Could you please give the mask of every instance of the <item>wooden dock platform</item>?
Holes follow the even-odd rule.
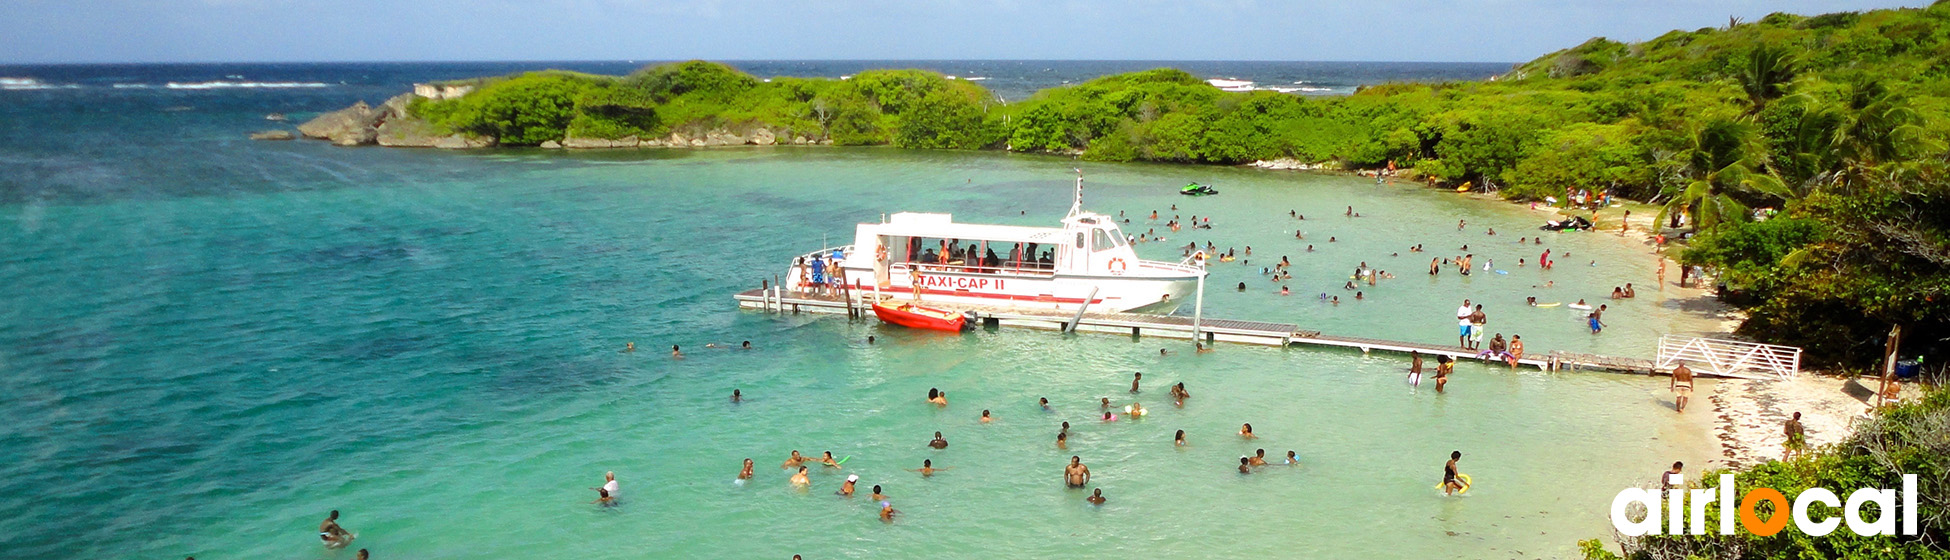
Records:
[[[1447,356],[1460,360],[1475,359],[1478,353],[1453,346],[1368,338],[1329,335],[1284,323],[1203,318],[1197,331],[1206,341],[1281,346],[1307,345],[1357,349],[1365,353],[1380,351],[1405,354],[1415,351],[1427,355],[1433,372],[1435,356]],[[1192,318],[1183,316],[1118,313],[1082,313],[1055,309],[1045,310],[958,305],[954,307],[976,311],[985,327],[1016,326],[1040,329],[1095,332],[1189,340],[1195,337]],[[827,313],[870,318],[871,295],[851,300],[845,297],[754,289],[733,295],[741,307],[786,313]],[[1633,358],[1569,352],[1539,352],[1532,348],[1518,363],[1549,371],[1585,369],[1646,374],[1663,374],[1652,359]]]

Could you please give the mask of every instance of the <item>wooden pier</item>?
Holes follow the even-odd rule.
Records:
[[[1277,346],[1311,345],[1357,349],[1365,354],[1380,351],[1406,354],[1414,351],[1428,356],[1430,372],[1434,370],[1434,356],[1448,356],[1459,360],[1476,359],[1477,352],[1452,346],[1368,338],[1327,335],[1292,324],[1204,318],[1195,331],[1192,317],[1120,313],[1081,313],[1056,309],[1042,310],[959,305],[953,306],[978,313],[983,327],[1017,326],[1060,331],[1081,331],[1190,340],[1199,335],[1206,343],[1223,342]],[[856,298],[803,293],[774,288],[750,290],[733,295],[741,307],[784,313],[830,313],[870,319],[872,295],[856,294]],[[1584,369],[1646,374],[1665,374],[1654,360],[1569,352],[1532,352],[1526,354],[1518,363],[1550,371]],[[1718,376],[1765,379],[1770,377],[1730,371]],[[1716,376],[1701,372],[1702,377]]]

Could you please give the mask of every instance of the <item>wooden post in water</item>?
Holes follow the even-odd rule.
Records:
[[[1200,341],[1202,326],[1202,306],[1205,277],[1204,271],[1201,266],[1201,273],[1197,281],[1197,291],[1195,297],[1195,308],[1193,324],[1192,337],[1196,343]]]

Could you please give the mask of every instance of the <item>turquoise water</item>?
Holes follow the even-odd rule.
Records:
[[[851,237],[853,223],[901,210],[954,212],[959,220],[1050,225],[1067,208],[1070,161],[1060,158],[839,148],[605,153],[516,152],[468,153],[334,148],[315,143],[239,144],[190,173],[158,156],[159,177],[124,194],[74,200],[33,199],[0,209],[0,391],[0,457],[0,555],[8,557],[350,558],[317,546],[314,526],[332,508],[378,558],[903,557],[1307,556],[1548,557],[1569,554],[1576,540],[1609,534],[1603,515],[1618,488],[1648,480],[1673,459],[1699,463],[1715,455],[1704,412],[1673,415],[1661,379],[1592,373],[1556,374],[1463,364],[1445,394],[1404,384],[1400,356],[1229,345],[1199,356],[1179,341],[1012,330],[949,337],[824,316],[777,316],[737,310],[728,295],[777,274],[790,256]],[[1485,302],[1493,331],[1523,333],[1533,353],[1555,349],[1648,355],[1658,334],[1706,327],[1652,287],[1608,315],[1615,327],[1592,337],[1568,310],[1523,308],[1521,298],[1600,301],[1615,283],[1653,284],[1646,249],[1602,234],[1541,234],[1564,257],[1550,274],[1513,266],[1537,218],[1520,208],[1344,177],[1217,168],[1088,165],[1087,208],[1138,218],[1151,209],[1214,217],[1215,229],[1138,247],[1141,255],[1176,260],[1175,241],[1255,248],[1250,264],[1215,264],[1208,316],[1293,322],[1337,334],[1453,341],[1452,309],[1465,296]],[[1442,255],[1465,242],[1512,274],[1426,277],[1426,255],[1387,257],[1417,242]],[[777,465],[790,450],[852,457],[841,472],[815,468],[811,491],[794,491]],[[1131,371],[1144,371],[1146,419],[1098,423],[1097,397],[1126,403]],[[845,473],[885,487],[902,518],[884,525],[867,499],[832,496]],[[1096,509],[1060,484],[1062,463],[1079,454],[1111,501]],[[1397,274],[1354,303],[1338,286],[1361,259]],[[1452,448],[1480,486],[1451,500],[1432,489]],[[1298,450],[1304,466],[1237,475],[1238,456]],[[1294,296],[1284,297],[1257,270],[1285,253],[1295,259]],[[589,505],[606,469],[623,483],[620,508]],[[1215,183],[1225,194],[1191,200],[1172,193],[1188,180]],[[1195,396],[1181,409],[1165,401],[1163,388],[1182,380]],[[952,405],[940,410],[921,401],[930,386],[948,390]],[[730,484],[746,456],[760,465],[750,485]],[[925,458],[952,469],[925,481],[911,471]],[[1058,421],[1075,426],[1068,451],[1052,447]],[[953,443],[939,452],[923,446],[937,429]],[[1256,443],[1233,435],[1243,421],[1258,428]],[[1345,300],[1328,306],[1307,295],[1325,291]],[[747,339],[752,351],[705,349]],[[1188,431],[1189,448],[1169,444],[1175,429]],[[688,349],[680,361],[660,350],[673,343]],[[1300,226],[1317,252],[1290,238]]]

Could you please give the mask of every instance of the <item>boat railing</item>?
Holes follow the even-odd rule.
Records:
[[[1005,262],[993,267],[979,264],[973,265],[950,263],[949,264],[917,262],[895,262],[889,264],[889,270],[896,274],[903,274],[911,267],[923,272],[950,273],[996,274],[1030,277],[1049,277],[1055,274],[1053,265],[1033,262]]]
[[[836,250],[841,253],[843,259],[853,253],[853,245],[841,245],[827,248],[797,256],[788,267],[785,285],[797,290],[802,291],[811,286],[811,273],[806,268],[815,256],[827,259],[828,263],[824,269],[825,279],[828,284],[832,284],[831,274],[838,269],[837,265],[831,261],[831,256]]]

